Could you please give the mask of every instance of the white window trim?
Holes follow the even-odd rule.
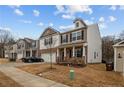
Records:
[[[77,36],[78,38],[78,33],[82,34],[81,33],[81,31],[76,31],[78,32],[72,32],[72,41],[78,41]],[[76,34],[76,40],[73,40],[73,34]]]

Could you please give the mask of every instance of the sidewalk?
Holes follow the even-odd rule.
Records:
[[[6,75],[14,80],[21,85],[25,87],[67,87],[67,86],[63,84],[57,83],[53,81],[40,77],[29,73],[21,70],[17,68],[11,66],[9,67],[0,67],[0,71],[4,73]]]

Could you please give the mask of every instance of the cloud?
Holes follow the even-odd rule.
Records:
[[[85,13],[92,14],[93,12],[91,8],[89,7],[91,6],[83,5],[69,5],[71,6],[67,6],[67,12],[71,14],[74,14],[80,12],[81,13]]]
[[[60,13],[64,12],[64,6],[62,5],[56,5],[57,11],[56,10],[55,15],[59,14]]]
[[[14,12],[15,13],[20,16],[23,16],[24,14],[21,10],[17,9],[15,9]]]
[[[117,6],[113,5],[108,9],[115,11],[114,10],[118,9],[117,8]]]
[[[94,20],[96,18],[92,17],[91,16],[91,20]]]
[[[62,18],[66,19],[70,19],[74,18],[75,14],[78,13],[92,14],[93,12],[92,8],[90,6],[86,5],[69,5],[65,6],[63,5],[59,6],[57,5],[56,7],[57,11],[55,11],[55,15],[60,14],[62,14]]]
[[[67,19],[74,19],[74,16],[66,14],[67,15],[63,14],[62,17],[62,18]]]
[[[10,8],[20,8],[21,5],[9,5]]]
[[[41,13],[37,10],[33,10],[34,17],[35,16],[37,16],[37,18],[40,14]]]
[[[8,32],[12,31],[11,28],[7,27],[0,27],[0,30],[4,31],[8,31]]]
[[[41,26],[45,25],[41,22],[40,22],[36,25]]]
[[[100,17],[98,23],[98,24],[100,28],[100,29],[104,29],[107,28],[107,24],[105,22],[105,18],[104,17]]]
[[[112,11],[119,9],[120,10],[124,10],[124,5],[116,6],[118,5],[114,5],[112,6],[108,9],[114,10]]]
[[[99,20],[99,22],[104,22],[105,21],[104,17],[100,17]]]
[[[113,22],[117,20],[114,16],[109,16],[110,23],[111,22]]]
[[[27,24],[31,24],[33,22],[29,20],[18,20],[21,22]]]
[[[107,27],[108,26],[104,23],[100,23],[98,24],[101,30],[102,29],[106,29]]]
[[[73,29],[74,27],[74,25],[69,25],[65,26],[59,26],[59,29],[61,30],[68,29],[66,30],[70,29]]]
[[[54,23],[49,23],[49,27],[50,25],[52,28],[53,24]]]
[[[85,23],[89,25],[93,24],[93,21],[85,20],[84,21]]]
[[[120,5],[119,9],[122,10],[124,10],[124,5]]]

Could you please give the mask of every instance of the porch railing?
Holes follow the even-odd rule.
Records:
[[[83,64],[83,66],[86,62],[85,61],[85,56],[81,57],[78,57],[66,58],[63,59],[59,57],[56,58],[56,62],[59,63],[66,63],[79,64]]]

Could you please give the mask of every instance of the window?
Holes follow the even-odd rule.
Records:
[[[96,52],[94,52],[94,59],[96,59]]]
[[[21,45],[17,45],[17,48],[20,49],[21,49]]]
[[[81,38],[81,32],[77,32],[77,40],[80,40]]]
[[[52,37],[50,38],[45,38],[44,41],[44,45],[51,45],[52,43]]]
[[[82,48],[79,48],[75,50],[75,56],[78,57],[82,57]]]
[[[36,47],[36,42],[32,42],[32,47]]]
[[[72,41],[76,41],[76,33],[74,31],[72,34]]]
[[[66,43],[67,42],[67,38],[65,33],[63,36],[62,34],[62,43]]]
[[[79,27],[79,22],[77,22],[76,25],[76,27]]]
[[[118,58],[122,58],[120,53],[118,53]]]
[[[81,40],[81,37],[82,33],[80,32],[73,32],[72,35],[72,41]]]

